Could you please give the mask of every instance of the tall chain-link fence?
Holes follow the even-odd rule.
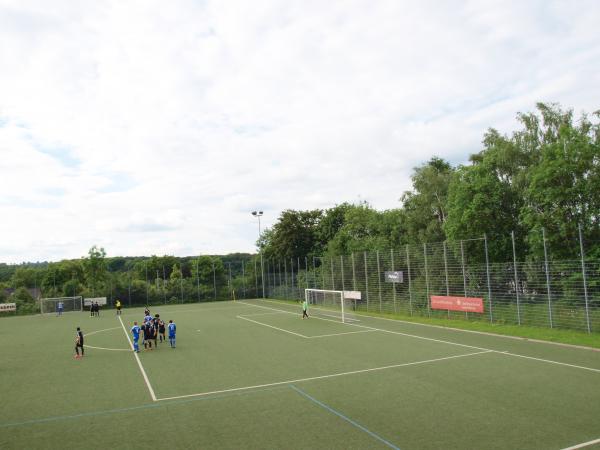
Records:
[[[569,259],[553,260],[544,249],[543,258],[519,260],[513,246],[512,261],[490,262],[487,238],[407,245],[400,248],[323,257],[261,258],[261,254],[235,261],[216,256],[207,256],[179,260],[173,265],[161,265],[156,258],[139,259],[130,262],[130,267],[116,267],[103,273],[101,279],[88,281],[85,286],[77,280],[77,274],[62,274],[50,265],[42,274],[45,281],[35,278],[27,286],[35,298],[68,296],[107,297],[109,307],[118,299],[126,306],[154,305],[268,297],[292,300],[302,299],[306,288],[360,292],[360,300],[353,300],[352,308],[371,313],[396,314],[545,327],[600,332],[600,258],[598,252],[588,255],[580,232],[578,245],[580,253]],[[483,313],[431,309],[431,296],[481,298],[484,306]],[[385,272],[400,272],[402,276],[391,283]],[[587,242],[589,249],[600,249],[600,242]]]
[[[579,259],[556,261],[549,260],[533,261],[489,262],[486,238],[460,241],[411,245],[385,251],[356,252],[349,255],[314,257],[270,259],[265,262],[266,297],[302,300],[306,288],[347,291],[361,291],[361,300],[353,300],[353,308],[370,313],[395,313],[405,315],[481,321],[496,323],[582,330],[600,332],[600,261],[581,255]],[[484,313],[431,309],[430,296],[474,297],[483,299]],[[401,272],[401,282],[388,282],[385,272]]]
[[[74,285],[71,292],[67,286],[61,289],[49,287],[41,290],[40,297],[83,295],[85,297],[106,297],[108,307],[113,306],[118,298],[124,306],[137,306],[203,302],[210,301],[258,298],[263,296],[260,259],[255,257],[247,260],[223,262],[216,256],[212,263],[199,267],[192,262],[182,270],[174,271],[172,267],[162,266],[150,268],[150,261],[137,262],[136,267],[128,270],[109,270],[102,275],[102,279],[97,281],[93,290],[88,288],[83,291]]]

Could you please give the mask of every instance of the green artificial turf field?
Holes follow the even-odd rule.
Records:
[[[142,319],[143,309],[124,310],[120,321],[113,311],[103,311],[99,318],[90,318],[88,313],[4,318],[0,321],[0,449],[77,449],[146,448],[156,439],[153,446],[180,449],[240,448],[257,449],[562,449],[586,443],[590,449],[600,437],[600,355],[598,351],[357,315],[345,324],[312,308],[310,320],[302,320],[299,304],[261,300],[153,307],[151,312],[177,324],[177,349],[162,343],[157,350],[132,353],[128,337],[133,321]],[[85,332],[86,355],[81,361],[73,358],[74,336],[77,325]]]

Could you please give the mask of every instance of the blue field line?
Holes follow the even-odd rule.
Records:
[[[160,403],[152,403],[129,407],[111,409],[81,413],[70,415],[54,416],[17,422],[0,423],[0,428],[6,428],[19,426],[40,424],[59,421],[113,414],[155,408],[164,407],[202,401],[247,395],[252,394],[263,393],[268,391],[283,390],[287,389],[287,385],[252,390],[243,392],[229,393],[204,397],[189,398],[184,400],[177,400]]]
[[[391,448],[397,450],[401,449],[375,433],[369,430],[363,426],[339,412],[330,407],[311,396],[310,395],[294,385],[289,385],[290,387],[304,397],[308,399],[330,412],[336,415],[342,419],[348,422],[386,445]]]

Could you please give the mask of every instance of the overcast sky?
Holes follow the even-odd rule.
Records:
[[[310,1],[148,1],[53,1],[0,0],[0,263],[82,257],[94,243],[105,248],[109,256],[167,254],[180,256],[254,250],[259,225],[249,212],[263,209],[263,227],[272,225],[283,209],[327,208],[343,202],[366,201],[378,209],[399,208],[402,192],[410,188],[410,171],[436,154],[456,164],[467,162],[469,154],[480,150],[482,135],[489,126],[508,133],[516,129],[515,113],[533,111],[537,101],[557,102],[580,113],[600,109],[600,1],[586,1]]]

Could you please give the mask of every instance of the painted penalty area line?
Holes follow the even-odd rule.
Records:
[[[287,385],[309,381],[332,378],[363,373],[365,373],[418,365],[454,359],[495,352],[491,350],[477,352],[450,356],[426,360],[411,362],[358,370],[344,372],[304,378],[270,383],[250,386],[211,391],[200,393],[169,397],[162,398],[158,398],[157,401],[162,401],[193,397],[199,397],[225,393],[272,387],[272,386]]]
[[[291,331],[287,330],[260,322],[243,316],[235,316],[238,318],[257,324],[274,329],[297,336],[304,338],[308,338],[310,337]]]
[[[579,444],[567,448],[561,449],[564,450],[575,450],[584,448],[595,444],[600,443],[600,439],[596,439],[591,441],[590,441]]]
[[[263,316],[270,315],[289,314],[287,311],[275,311],[271,312],[257,313],[245,314],[239,316],[248,317]],[[247,306],[251,306],[253,305],[249,305]]]
[[[347,326],[352,326],[371,329],[375,331],[379,329],[362,325],[347,322],[341,322],[341,318],[337,318],[337,320],[324,318],[324,317],[315,316],[311,316],[313,319],[340,324],[343,324]],[[299,315],[299,313],[275,308],[247,303],[248,306],[259,308],[267,309],[272,311],[294,315]],[[311,308],[317,310],[322,311],[322,309],[315,307]],[[353,321],[357,321],[354,319],[347,319]],[[248,314],[244,314],[244,316],[249,316]],[[331,315],[328,317],[337,317]],[[270,303],[278,304],[274,302]],[[264,300],[265,301],[269,302],[268,300]]]
[[[327,337],[338,336],[351,334],[364,333],[379,331],[379,330],[368,329],[368,330],[353,331],[349,332],[336,333],[321,335],[312,336],[308,336],[308,339],[313,339]]]
[[[157,401],[157,399],[153,389],[150,383],[147,375],[137,353],[138,352],[133,352],[135,358],[142,374],[145,382],[150,394],[153,401]],[[117,316],[120,322],[123,330],[129,343],[131,350],[135,350],[132,342],[122,320],[120,316]]]
[[[271,328],[307,339],[312,339],[344,335],[351,334],[371,332],[376,331],[380,331],[375,329],[368,329],[356,331],[336,333],[312,336],[308,336],[288,330],[260,322],[249,318],[249,316],[256,316],[271,315],[283,313],[286,311],[281,311],[279,312],[262,313],[247,315],[239,315],[235,317]]]
[[[396,450],[400,450],[399,448],[385,439],[353,420],[322,402],[316,399],[294,385],[290,385],[290,389],[291,388],[302,396],[321,407],[349,423],[355,427],[368,434],[372,437],[389,447]]]
[[[374,330],[396,335],[405,336],[433,342],[437,342],[467,348],[490,351],[499,354],[542,362],[561,366],[568,367],[600,373],[600,369],[566,363],[558,361],[523,355],[506,351],[495,350],[487,348],[474,346],[445,340],[426,337],[407,333],[384,329],[355,324],[346,324],[352,326]],[[276,310],[278,309],[254,305],[254,306]],[[265,300],[267,302],[279,304],[276,302]],[[379,318],[383,320],[391,320],[393,319]],[[373,316],[365,316],[367,317],[378,318]],[[325,321],[329,319],[321,319]]]

